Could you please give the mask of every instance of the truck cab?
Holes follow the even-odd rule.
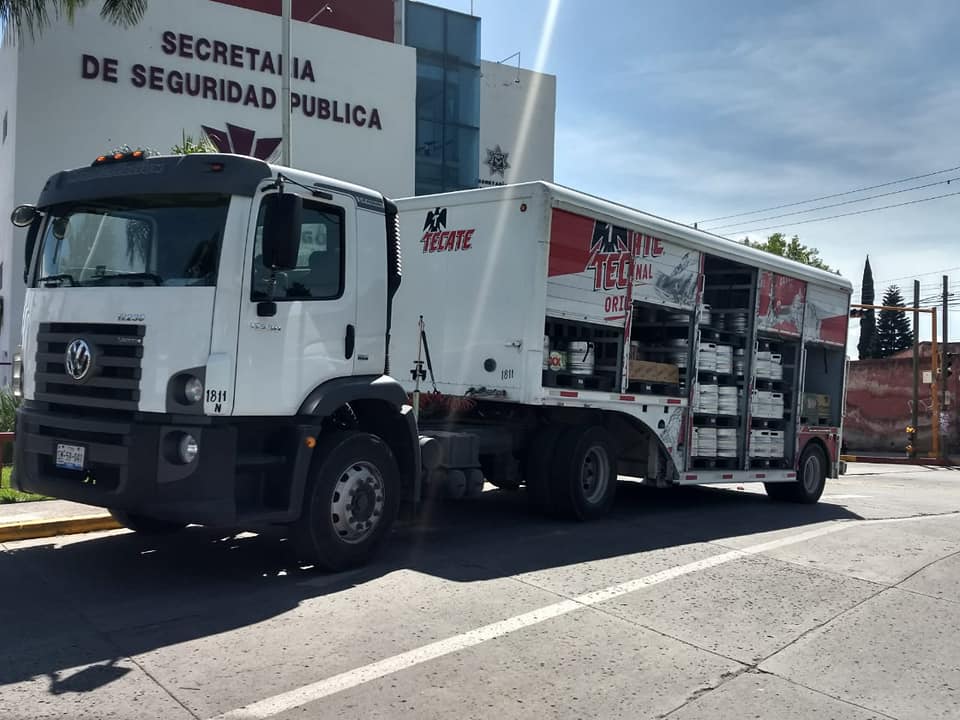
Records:
[[[314,537],[312,556],[334,567],[358,559],[382,537],[400,506],[414,504],[419,462],[415,423],[402,388],[388,376],[390,306],[400,280],[395,207],[381,195],[350,184],[240,156],[208,154],[150,158],[139,152],[101,156],[90,167],[56,173],[46,184],[36,205],[16,209],[14,223],[28,228],[24,276],[27,286],[21,348],[15,360],[15,391],[23,399],[18,419],[14,483],[17,488],[109,508],[122,523],[139,530],[173,529],[192,522],[230,527],[292,522],[309,541],[318,518],[306,519],[320,467],[333,454],[343,467],[327,471],[346,492],[320,525],[342,546],[332,550]],[[348,448],[372,455],[360,467]]]

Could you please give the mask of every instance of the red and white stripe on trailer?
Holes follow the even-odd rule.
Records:
[[[795,471],[772,470],[756,471],[752,470],[742,471],[711,471],[707,470],[682,473],[680,479],[680,484],[715,484],[740,482],[744,483],[751,482],[788,482],[796,479],[797,475]]]
[[[613,394],[600,392],[550,389],[547,393],[547,398],[558,398],[562,400],[582,400],[586,402],[597,403],[595,402],[654,405],[681,406],[685,403],[682,398],[646,395],[628,394]]]

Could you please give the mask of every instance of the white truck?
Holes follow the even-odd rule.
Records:
[[[370,559],[398,517],[413,518],[429,495],[476,496],[487,481],[501,488],[525,488],[535,509],[578,520],[602,516],[612,505],[619,474],[658,486],[763,481],[772,498],[815,503],[838,468],[850,282],[673,222],[548,183],[538,182],[391,201],[376,192],[322,176],[229,154],[152,157],[136,152],[99,157],[91,166],[54,174],[35,205],[18,207],[11,220],[27,229],[22,349],[14,360],[15,392],[23,398],[16,431],[15,487],[108,508],[127,528],[147,532],[169,531],[194,523],[230,527],[289,524],[306,559],[336,571]]]

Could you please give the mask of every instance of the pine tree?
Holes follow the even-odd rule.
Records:
[[[866,311],[860,320],[860,338],[858,344],[859,359],[865,359],[878,357],[877,346],[877,331],[875,311],[871,309]],[[864,267],[861,294],[861,305],[873,305],[875,298],[874,285],[871,266],[867,255]]]
[[[879,319],[877,325],[877,357],[884,358],[913,347],[914,338],[909,319],[904,311],[888,310],[882,310],[879,314]],[[887,288],[883,298],[882,305],[890,307],[906,307],[899,286],[893,285]]]

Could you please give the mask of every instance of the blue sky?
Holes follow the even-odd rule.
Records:
[[[960,54],[955,50],[960,27],[960,4],[949,0],[796,2],[676,0],[668,2],[558,0],[554,30],[538,68],[538,53],[549,15],[551,0],[473,0],[474,12],[482,17],[482,56],[495,61],[521,51],[522,65],[557,75],[556,181],[686,223],[789,203],[960,166]],[[702,225],[708,228],[739,222],[718,231],[742,239],[745,230],[777,224],[777,228],[749,233],[754,240],[780,229],[821,250],[822,257],[859,287],[864,259],[869,252],[879,293],[894,280],[911,296],[913,276],[921,275],[923,297],[933,294],[941,283],[940,272],[947,268],[960,297],[960,196],[825,222],[790,224],[802,220],[960,191],[960,170],[907,183],[805,206]],[[958,181],[822,211],[762,222],[754,219],[950,179]],[[469,13],[470,0],[427,0],[432,3]],[[952,319],[951,339],[960,339],[960,305]]]

